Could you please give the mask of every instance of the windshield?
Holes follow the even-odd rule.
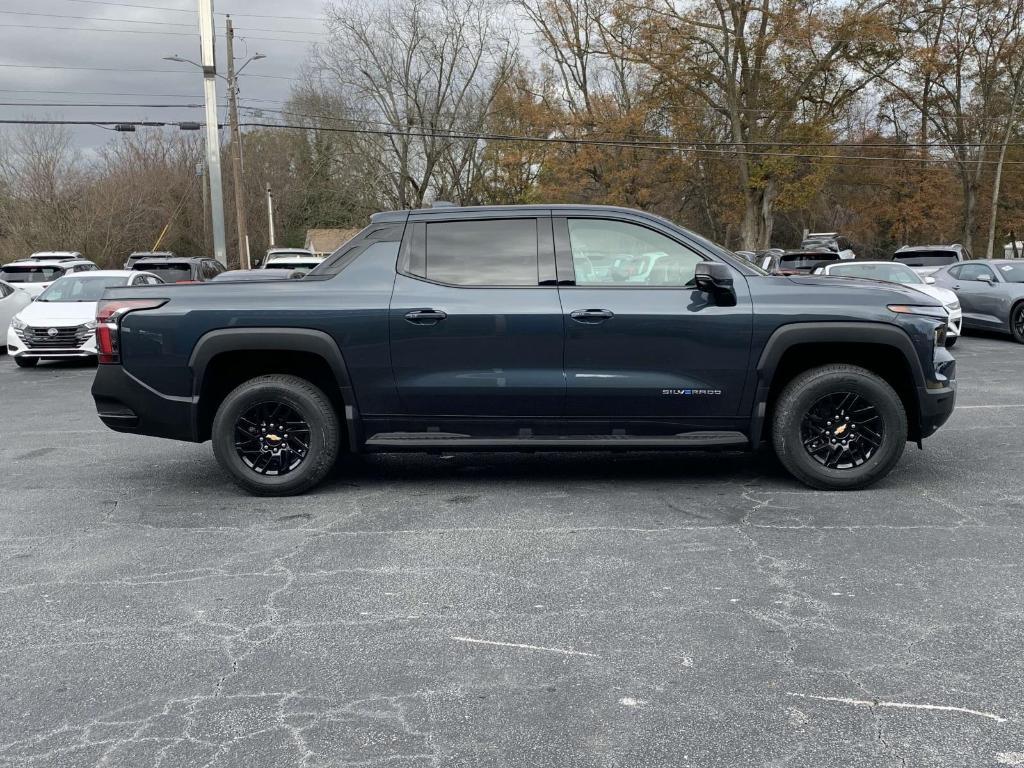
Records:
[[[894,261],[913,267],[943,266],[957,261],[955,252],[951,251],[917,251],[903,254],[898,253],[894,257]]]
[[[41,302],[96,302],[100,300],[105,289],[109,287],[122,286],[127,283],[127,277],[121,276],[69,276],[55,282],[42,293],[37,300]]]
[[[829,269],[828,274],[832,276],[841,276],[865,278],[904,284],[920,284],[924,282],[913,270],[906,266],[898,263],[890,264],[849,264],[835,265]]]
[[[1010,283],[1024,283],[1024,264],[1002,264],[997,267],[1004,281]]]
[[[45,283],[55,280],[64,274],[64,269],[55,265],[41,264],[37,266],[7,266],[0,269],[0,279],[13,283]]]
[[[149,272],[154,274],[161,278],[165,283],[172,283],[193,280],[190,266],[187,264],[155,264],[136,262],[132,267],[137,270]]]

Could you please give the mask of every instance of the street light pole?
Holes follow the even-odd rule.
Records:
[[[199,22],[201,45],[201,64],[203,72],[205,109],[207,164],[210,194],[211,220],[215,258],[226,267],[227,263],[219,137],[218,127],[216,84],[216,67],[214,47],[214,33],[213,0],[198,0]]]
[[[239,254],[239,264],[241,269],[251,269],[251,263],[245,211],[242,173],[241,140],[238,122],[237,99],[238,90],[234,59],[234,32],[231,18],[227,15],[226,26],[228,80],[229,120],[232,151],[231,155]]]
[[[275,238],[275,233],[273,213],[273,197],[270,183],[266,182],[266,194],[267,212],[269,231],[269,247],[276,245]]]

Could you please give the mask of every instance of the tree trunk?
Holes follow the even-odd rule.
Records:
[[[745,200],[744,218],[741,230],[741,237],[744,249],[755,251],[766,249],[770,247],[774,215],[774,204],[778,194],[774,180],[768,179],[763,187],[754,188],[748,187],[744,190]]]
[[[975,219],[977,199],[977,188],[972,177],[964,179],[963,198],[963,221],[962,244],[973,256],[973,235],[975,228]]]
[[[1020,73],[1016,79],[1011,106],[1005,130],[1003,135],[998,159],[994,175],[990,217],[986,249],[986,258],[993,258],[994,245],[1001,185],[1001,178],[1008,144],[1014,124],[1020,95],[1024,81],[1024,73]]]

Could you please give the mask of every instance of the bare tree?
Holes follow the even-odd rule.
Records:
[[[485,0],[386,0],[382,3],[354,0],[327,8],[328,41],[315,60],[326,88],[335,91],[356,123],[381,132],[363,139],[364,158],[378,167],[377,178],[387,181],[384,190],[388,203],[401,208],[421,206],[429,194],[458,187],[451,176],[466,172],[477,141],[456,135],[481,130],[497,82],[506,77],[513,44],[501,22],[499,5]]]

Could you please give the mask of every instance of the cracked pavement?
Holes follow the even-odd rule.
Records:
[[[770,457],[738,454],[486,454],[347,457],[329,484],[304,497],[277,500],[246,497],[219,472],[209,447],[110,433],[97,420],[88,391],[92,367],[51,363],[26,371],[0,359],[0,766],[297,766],[882,766],[1024,766],[1024,531],[1024,348],[997,337],[968,337],[957,345],[961,408],[921,452],[911,445],[893,474],[868,492],[837,494],[810,491],[786,476]]]

